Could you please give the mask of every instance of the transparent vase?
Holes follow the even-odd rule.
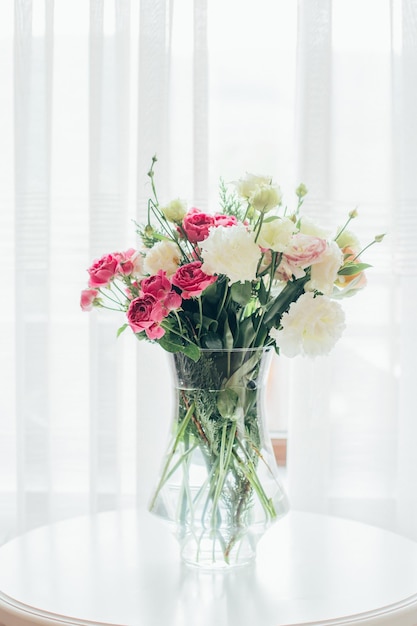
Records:
[[[174,377],[176,408],[171,426],[170,441],[162,465],[160,477],[149,506],[150,511],[170,523],[180,544],[181,557],[188,564],[211,569],[227,568],[247,564],[255,558],[257,542],[269,526],[288,511],[288,501],[278,475],[278,470],[267,428],[264,402],[265,390],[272,351],[266,347],[257,349],[203,350],[200,358],[196,363],[182,353],[170,355]]]

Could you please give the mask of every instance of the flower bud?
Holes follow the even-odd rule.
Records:
[[[305,196],[308,192],[308,191],[306,187],[303,183],[299,183],[301,184],[296,188],[295,192],[299,199],[300,199]]]
[[[349,215],[349,218],[353,219],[357,217],[358,216],[358,212],[356,208],[354,210],[350,211],[348,215]]]
[[[386,233],[375,236],[375,242],[380,243],[384,239],[385,235],[385,234]]]

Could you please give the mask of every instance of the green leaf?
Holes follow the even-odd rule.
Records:
[[[251,282],[247,281],[243,283],[233,283],[231,287],[231,294],[232,300],[236,302],[242,306],[245,306],[251,300],[252,292],[252,287]]]
[[[272,300],[267,304],[263,321],[264,326],[269,329],[273,326],[278,327],[282,314],[287,311],[292,302],[296,301],[300,295],[304,292],[304,285],[309,279],[308,273],[305,277],[292,281],[288,281],[285,287],[276,298]]]
[[[234,340],[233,335],[231,331],[228,319],[226,318],[224,325],[223,336],[224,348],[227,349],[232,349],[234,344]]]
[[[253,324],[253,320],[252,316],[246,318],[240,323],[239,328],[239,332],[236,340],[235,347],[244,347],[252,345],[252,343],[255,337],[255,332]]]
[[[269,223],[278,219],[282,219],[277,215],[273,215],[263,220],[263,223]]]
[[[195,344],[191,342],[186,342],[180,337],[172,333],[166,332],[164,336],[157,340],[157,343],[164,349],[168,352],[172,353],[181,352],[185,354],[193,360],[198,361],[200,357],[200,351],[199,347]]]
[[[338,271],[338,275],[349,276],[357,274],[370,267],[373,267],[369,264],[365,263],[350,263],[352,264],[348,264],[343,267]]]
[[[211,331],[216,332],[218,327],[218,321],[203,314],[202,319],[202,329],[209,331]],[[199,314],[194,314],[193,318],[195,325],[196,328],[198,328],[200,324],[200,318]]]
[[[223,345],[222,340],[219,335],[213,332],[209,332],[201,337],[201,342],[204,348],[215,350],[219,350],[223,349]]]
[[[188,343],[188,344],[184,346],[182,352],[185,354],[195,362],[196,362],[200,359],[201,353],[200,349],[196,344],[192,343]]]
[[[261,278],[259,285],[258,296],[259,301],[261,305],[265,305],[267,303],[268,299],[268,293],[265,286],[264,282]]]
[[[183,351],[184,345],[182,339],[171,333],[167,332],[161,338],[157,340],[157,343],[164,349],[168,352],[175,353],[173,352]]]
[[[238,402],[238,395],[233,389],[229,388],[224,388],[218,393],[217,400],[217,407],[220,414],[223,418],[228,419],[232,419]]]
[[[117,337],[119,337],[124,331],[128,326],[128,323],[126,323],[120,327],[117,331]]]

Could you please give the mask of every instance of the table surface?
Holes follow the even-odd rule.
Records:
[[[0,548],[0,625],[13,626],[64,624],[104,624],[136,626],[289,626],[304,624],[351,624],[413,626],[417,624],[417,544],[392,533],[348,520],[293,511],[273,526],[259,542],[257,558],[254,564],[225,572],[208,572],[189,567],[180,562],[177,542],[163,522],[144,511],[123,510],[77,518],[36,529],[9,542]]]

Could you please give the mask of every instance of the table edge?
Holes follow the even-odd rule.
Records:
[[[13,616],[19,618],[30,618],[32,624],[47,625],[88,626],[134,626],[127,624],[116,624],[113,622],[99,622],[79,619],[74,617],[57,614],[26,605],[16,600],[0,591],[0,620],[3,619],[3,610],[6,611],[5,615]],[[318,622],[301,622],[297,624],[280,625],[283,626],[341,626],[363,622],[363,620],[367,620],[367,624],[372,625],[372,620],[383,617],[396,616],[406,616],[410,608],[417,608],[417,593],[406,598],[399,602],[374,610]]]

